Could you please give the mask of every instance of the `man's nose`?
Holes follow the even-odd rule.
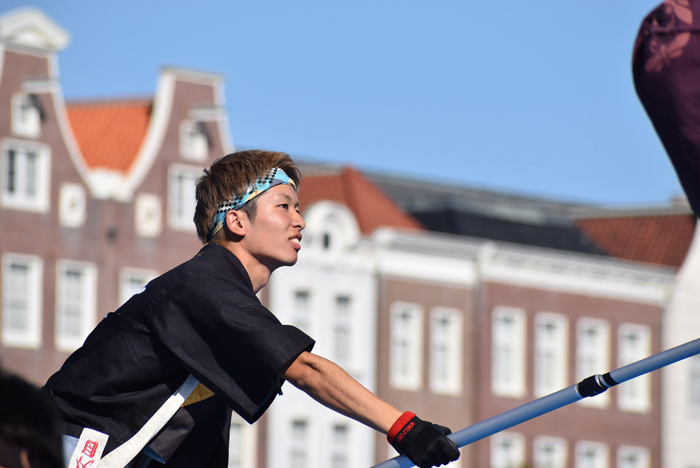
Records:
[[[301,214],[299,213],[297,213],[297,215],[294,221],[294,225],[297,226],[299,226],[302,231],[305,227],[305,222]]]

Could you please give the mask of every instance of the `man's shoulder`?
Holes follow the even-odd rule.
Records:
[[[229,288],[246,290],[246,278],[242,277],[241,273],[234,264],[239,261],[226,248],[209,244],[200,249],[192,258],[162,274],[148,283],[142,292],[147,292],[146,296],[156,297],[204,292],[218,285],[227,284]]]
[[[244,286],[249,285],[252,291],[252,287],[248,275],[243,266],[236,256],[226,248],[218,244],[212,243],[206,245],[190,260],[181,265],[185,271],[190,274],[194,274],[201,279],[216,277],[226,281],[230,281],[234,280]]]

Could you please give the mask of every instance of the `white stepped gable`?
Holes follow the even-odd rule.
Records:
[[[46,50],[59,51],[66,47],[70,41],[70,34],[50,19],[40,10],[33,8],[23,8],[14,10],[0,16],[0,39],[7,42]]]

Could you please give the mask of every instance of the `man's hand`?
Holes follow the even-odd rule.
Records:
[[[436,425],[422,420],[410,412],[405,412],[393,425],[387,435],[388,442],[400,453],[407,456],[415,465],[421,468],[429,468],[446,464],[459,458],[460,453],[456,444],[445,436],[451,433],[450,429],[445,427]]]

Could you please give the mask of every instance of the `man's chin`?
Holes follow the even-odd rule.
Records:
[[[287,267],[292,266],[296,264],[298,260],[299,259],[296,255],[293,259],[283,260],[277,259],[277,261],[268,263],[271,272],[281,267]]]

